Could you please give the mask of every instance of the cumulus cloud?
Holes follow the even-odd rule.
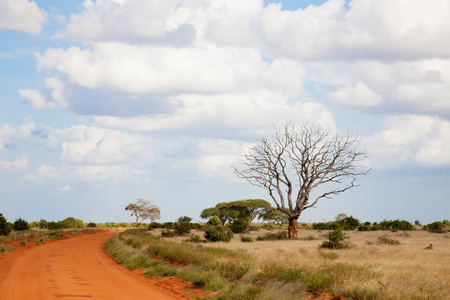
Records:
[[[2,125],[0,128],[0,152],[9,149],[15,149],[14,141],[17,139],[25,139],[29,137],[35,128],[35,124],[30,122],[22,125],[18,127],[15,127],[7,123]]]
[[[40,32],[42,28],[42,24],[46,22],[47,16],[45,12],[41,9],[38,6],[35,1],[21,0],[2,0],[0,3],[0,30],[14,30],[21,31],[29,33],[36,34]]]
[[[40,109],[48,109],[67,108],[69,105],[65,98],[65,85],[58,77],[54,77],[44,79],[46,90],[47,97],[38,90],[26,89],[19,89],[19,93],[20,97],[29,103],[34,107]]]
[[[383,128],[380,132],[365,140],[366,141],[369,154],[372,158],[371,162],[375,168],[395,168],[401,166],[409,165],[438,166],[446,166],[450,165],[450,154],[448,150],[450,146],[450,122],[436,117],[412,115],[390,116],[383,123]]]
[[[292,104],[287,103],[288,99],[285,95],[267,90],[262,90],[254,93],[215,95],[180,95],[174,99],[184,104],[169,115],[145,116],[126,118],[107,116],[97,116],[92,119],[99,125],[107,127],[141,131],[172,132],[188,132],[193,135],[208,136],[225,136],[239,138],[246,136],[261,135],[281,120],[291,119],[300,122],[316,122],[326,127],[334,128],[334,122],[331,112],[321,104],[312,102],[296,102]]]
[[[377,94],[365,84],[359,81],[353,86],[345,86],[333,91],[328,94],[328,99],[336,103],[341,104],[346,106],[367,107],[377,106],[383,102],[383,99],[381,95]]]
[[[12,161],[4,160],[0,160],[0,169],[9,170],[17,170],[22,171],[26,169],[28,165],[28,160],[26,154],[23,154],[19,157],[18,157]]]
[[[80,125],[62,129],[44,128],[45,132],[44,145],[60,151],[60,165],[41,164],[35,172],[27,174],[26,179],[30,181],[38,181],[46,179],[58,181],[72,181],[101,182],[110,179],[122,179],[142,173],[142,167],[153,161],[153,153],[150,139],[134,134],[128,134],[115,130]]]

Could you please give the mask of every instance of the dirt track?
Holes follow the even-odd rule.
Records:
[[[153,285],[139,275],[128,270],[116,263],[103,252],[102,247],[104,242],[116,233],[104,232],[76,237],[27,249],[13,251],[0,256],[0,300],[16,300],[83,299],[132,300],[130,299],[183,299]]]

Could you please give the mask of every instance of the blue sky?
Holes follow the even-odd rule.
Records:
[[[0,0],[0,211],[11,221],[21,218],[31,221],[43,218],[56,221],[70,216],[97,222],[134,220],[123,209],[137,198],[150,200],[161,208],[163,221],[172,221],[185,214],[198,221],[201,210],[221,202],[252,198],[270,199],[264,191],[236,178],[231,167],[242,157],[240,146],[252,145],[257,138],[271,132],[274,125],[287,120],[316,123],[333,130],[358,132],[369,155],[367,162],[373,169],[371,175],[360,179],[360,187],[330,199],[321,200],[315,208],[304,211],[300,222],[329,221],[342,212],[370,222],[397,218],[426,223],[450,217],[450,59],[450,3],[445,0],[434,1],[410,0],[406,8],[403,0],[264,1],[260,0],[198,1],[148,0],[58,1]]]

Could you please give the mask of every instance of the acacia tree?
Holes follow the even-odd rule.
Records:
[[[248,199],[244,200],[220,203],[215,206],[219,211],[222,210],[236,211],[239,212],[238,217],[242,219],[247,221],[249,226],[255,218],[262,213],[268,212],[272,207],[269,202],[262,199]]]
[[[144,220],[148,219],[153,223],[155,220],[160,219],[160,210],[157,206],[152,204],[150,201],[141,199],[137,199],[136,203],[131,203],[126,206],[125,210],[129,211],[133,211],[132,212],[131,216],[135,216],[137,225],[139,226]]]
[[[246,179],[252,184],[266,189],[278,209],[287,215],[289,220],[288,238],[296,238],[298,227],[297,221],[303,211],[316,205],[320,199],[339,194],[357,186],[355,182],[357,176],[369,174],[370,169],[364,167],[362,162],[366,157],[366,150],[358,150],[360,137],[347,135],[342,138],[338,133],[331,135],[329,131],[317,126],[304,124],[298,127],[292,122],[288,122],[277,128],[274,135],[270,138],[264,138],[258,139],[258,144],[244,151],[244,159],[240,168],[233,167],[236,175],[242,179]],[[312,197],[311,192],[320,186],[326,186],[326,191]]]

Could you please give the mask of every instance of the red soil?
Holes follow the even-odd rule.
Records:
[[[102,251],[102,246],[105,241],[116,234],[112,232],[104,232],[96,234],[80,235],[72,238],[33,247],[30,246],[0,255],[0,297],[5,300],[34,299],[106,299],[111,300],[118,299],[185,299],[157,286],[135,272],[130,271],[119,265]]]

